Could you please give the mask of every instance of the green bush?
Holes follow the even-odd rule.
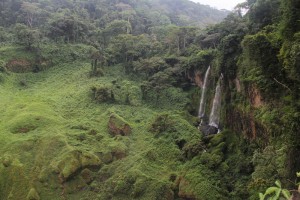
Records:
[[[3,73],[7,71],[5,65],[6,67],[6,63],[2,60],[0,60],[0,73]]]
[[[220,165],[222,161],[222,157],[219,155],[211,153],[205,152],[201,154],[200,160],[201,164],[202,164],[209,168],[210,169],[215,169]]]
[[[102,86],[98,87],[93,87],[91,88],[92,92],[92,96],[94,100],[98,103],[109,102],[113,102],[115,101],[114,94],[113,90],[109,87],[105,86]]]
[[[154,121],[151,125],[150,127],[150,131],[157,134],[167,131],[172,131],[175,123],[170,117],[169,114],[160,114],[155,117]]]
[[[250,84],[255,84],[259,89],[261,91],[264,98],[267,99],[278,97],[281,93],[286,91],[286,88],[282,87],[278,87],[278,82],[284,82],[284,75],[282,72],[281,66],[277,56],[279,52],[280,46],[280,41],[275,33],[268,34],[262,31],[254,35],[246,35],[242,43],[243,50],[243,54],[240,61],[240,72],[241,78],[245,83]]]

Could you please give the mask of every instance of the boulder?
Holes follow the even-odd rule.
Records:
[[[130,135],[132,130],[131,129],[130,125],[122,118],[119,116],[115,114],[111,114],[110,118],[109,119],[108,125],[109,133],[113,136],[121,135],[122,136],[126,136]]]
[[[200,128],[199,129],[203,134],[205,136],[216,134],[218,133],[218,128],[214,127],[215,126],[206,125],[202,125],[198,127]]]
[[[86,184],[90,184],[94,179],[93,172],[90,170],[86,168],[82,170],[80,174],[82,178],[85,182]]]
[[[56,168],[57,168],[62,182],[64,182],[72,178],[73,177],[80,171],[84,168],[100,168],[101,164],[101,160],[95,155],[91,153],[87,152],[82,152],[77,150],[73,150],[65,154],[61,160],[58,164]]]
[[[108,164],[112,162],[113,162],[113,157],[112,152],[100,152],[102,153],[98,153],[98,157],[100,157],[102,162],[106,164]]]

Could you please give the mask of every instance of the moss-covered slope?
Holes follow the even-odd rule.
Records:
[[[198,180],[194,176],[202,176],[203,172],[189,169],[186,162],[198,153],[204,150],[202,146],[196,147],[200,141],[200,132],[184,118],[187,116],[183,109],[181,100],[186,98],[187,93],[174,91],[169,95],[176,95],[177,101],[170,102],[173,98],[161,100],[167,105],[159,109],[148,103],[142,101],[141,95],[129,95],[130,102],[126,101],[126,92],[128,87],[139,87],[141,82],[130,79],[124,75],[121,66],[113,66],[104,69],[105,77],[89,77],[90,64],[80,61],[71,63],[59,64],[38,73],[17,73],[11,72],[3,73],[0,94],[1,101],[0,130],[1,144],[0,153],[0,195],[2,199],[129,199],[172,199],[176,198],[201,197],[208,199],[201,192],[196,193],[195,185],[202,183],[204,188],[214,188],[214,182],[208,181],[210,174]],[[102,103],[94,100],[91,87],[105,85],[115,90],[115,102]],[[123,128],[124,123],[131,128],[130,134],[118,134],[113,137],[110,133],[110,124]],[[13,56],[18,57],[19,51],[15,51]],[[114,87],[112,83],[119,84],[118,88]],[[5,47],[2,52],[9,48]]]

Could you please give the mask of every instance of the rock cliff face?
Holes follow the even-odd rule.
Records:
[[[268,137],[266,129],[261,123],[254,118],[253,113],[254,112],[246,112],[239,109],[237,108],[231,107],[226,110],[226,125],[232,130],[237,133],[239,133],[243,135],[247,138],[251,140],[255,140],[258,137],[262,138],[265,143],[269,142],[268,141]]]
[[[231,81],[234,83],[235,88],[233,90],[240,95],[245,97],[241,103],[248,104],[247,108],[239,104],[234,104],[230,101],[234,101],[234,97],[231,96],[232,91],[228,89],[226,94],[229,101],[229,105],[223,108],[225,115],[224,123],[226,127],[228,127],[232,130],[237,133],[243,134],[247,138],[253,141],[258,138],[262,139],[263,143],[267,144],[269,140],[268,135],[267,128],[266,124],[263,124],[260,120],[255,117],[256,109],[261,108],[264,104],[263,99],[261,93],[258,88],[254,85],[246,85],[248,86],[243,85],[238,78]]]
[[[248,11],[244,18],[240,15],[231,15],[226,20],[213,30],[209,30],[209,35],[213,36],[220,32],[219,39],[215,40],[213,58],[212,60],[203,56],[198,68],[194,66],[194,73],[189,73],[189,77],[196,86],[201,88],[205,70],[210,64],[212,67],[211,88],[208,89],[212,91],[220,74],[224,74],[224,84],[222,90],[221,123],[224,132],[229,130],[230,134],[226,135],[226,141],[221,146],[227,146],[223,150],[225,163],[230,163],[231,156],[236,157],[244,156],[242,166],[230,166],[236,174],[240,173],[250,178],[241,185],[246,185],[250,195],[241,199],[256,199],[258,191],[264,192],[268,187],[272,186],[277,179],[281,181],[284,188],[295,188],[287,180],[296,180],[295,174],[300,170],[300,143],[299,128],[300,120],[299,81],[295,79],[295,75],[299,75],[299,62],[300,54],[295,54],[295,50],[300,48],[299,44],[300,38],[299,14],[300,6],[299,2],[293,1],[261,1],[253,3],[247,1]],[[224,133],[207,136],[208,129],[203,125],[200,130],[204,136],[204,140],[218,137]],[[213,92],[207,94],[207,110],[212,108],[211,103],[213,99]],[[263,10],[270,14],[268,22],[264,21],[264,17],[260,15]],[[227,151],[233,146],[238,146],[231,154]],[[197,55],[204,55],[210,51],[206,49]],[[207,144],[208,150],[215,151],[209,148],[211,143]],[[225,178],[228,172],[223,169]],[[277,13],[286,13],[279,17]],[[211,153],[208,158],[216,156]],[[247,170],[241,170],[247,166]],[[231,184],[232,188],[237,187]]]
[[[246,94],[249,100],[252,107],[257,108],[262,106],[263,104],[262,96],[260,92],[256,86],[255,85],[251,85],[247,87],[245,92],[248,94]]]
[[[206,72],[202,73],[201,71],[197,70],[189,70],[187,74],[188,79],[195,85],[200,88],[202,88],[204,80],[203,81],[204,77],[204,73]]]
[[[201,88],[203,85],[203,81],[202,76],[203,76],[200,71],[196,71],[193,79],[196,85]]]

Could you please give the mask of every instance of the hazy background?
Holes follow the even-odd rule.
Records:
[[[247,1],[245,0],[192,0],[190,1],[197,2],[198,2],[205,5],[210,5],[212,7],[219,9],[224,9],[231,10],[239,3]]]

